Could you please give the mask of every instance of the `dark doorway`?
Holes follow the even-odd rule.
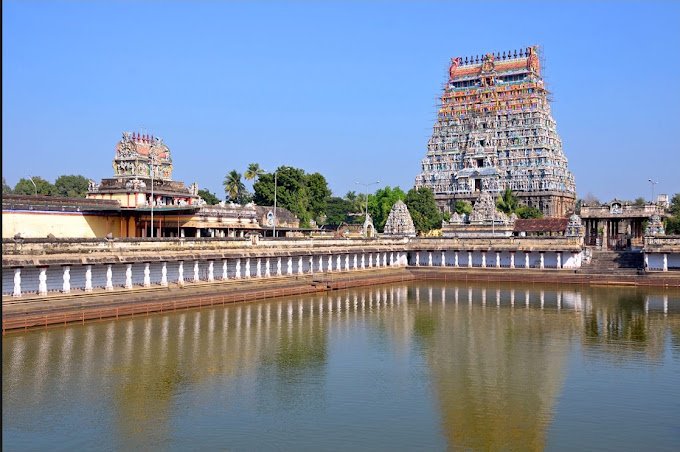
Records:
[[[482,186],[481,179],[475,179],[475,191],[481,191]]]

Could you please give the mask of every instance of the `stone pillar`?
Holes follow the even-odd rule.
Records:
[[[468,251],[468,267],[471,268],[472,266],[472,252],[470,251]]]
[[[47,293],[47,283],[46,285],[47,279],[46,272],[47,268],[46,267],[42,267],[40,268],[39,269],[39,283],[38,294],[41,295],[46,295]]]
[[[256,276],[257,278],[261,278],[262,277],[261,268],[261,258],[257,258],[256,267]]]
[[[213,282],[214,280],[214,262],[213,260],[209,260],[208,263],[208,280],[209,282]]]
[[[383,267],[387,266],[387,254],[385,251],[383,254],[383,261],[382,263]]]
[[[329,254],[327,266],[328,272],[332,272],[333,270],[333,256]]]
[[[145,264],[144,262],[144,273],[143,286],[145,287],[149,287],[150,285],[150,263],[146,262]]]
[[[341,255],[338,255],[336,259],[336,271],[341,271],[342,269],[341,259]]]
[[[560,269],[562,268],[562,254],[561,252],[557,252],[556,254],[557,264],[557,268]]]
[[[318,270],[319,272],[323,272],[323,257],[321,254],[318,259]]]
[[[345,257],[345,271],[349,271],[349,254],[346,254]]]
[[[665,253],[663,255],[663,271],[666,272],[668,271],[668,255],[669,254]]]
[[[394,252],[390,252],[389,259],[389,265],[390,267],[394,266]]]
[[[644,266],[645,270],[647,270],[649,266],[649,264],[648,253],[644,253]]]
[[[251,276],[250,262],[250,258],[249,257],[245,259],[245,273],[244,277],[248,280]]]
[[[132,264],[127,263],[129,264],[126,264],[125,275],[125,286],[123,286],[127,289],[131,289],[133,287],[132,278]]]
[[[200,279],[199,268],[199,261],[195,259],[194,264],[193,281],[197,283]]]
[[[427,265],[431,267],[432,265],[433,267],[433,261],[432,252],[430,251],[428,251],[428,263]]]
[[[292,275],[292,257],[289,256],[288,258],[287,265],[287,275]]]
[[[373,254],[371,253],[369,253],[368,268],[371,268],[373,265]]]
[[[298,269],[297,273],[300,275],[302,275],[304,273],[303,268],[303,257],[301,256],[299,256],[298,263]]]
[[[167,273],[167,263],[168,262],[164,261],[160,264],[162,265],[161,270],[161,286],[168,286]]]
[[[540,269],[544,269],[544,252],[540,252]]]
[[[70,293],[70,266],[66,265],[67,266],[63,266],[63,279],[62,292],[65,293]]]
[[[499,268],[500,266],[500,254],[501,253],[497,252],[495,254],[495,267]]]
[[[454,267],[457,268],[459,267],[459,253],[456,249],[456,251],[454,251]]]
[[[14,282],[13,291],[13,297],[20,297],[22,296],[21,287],[21,269],[19,268],[15,268],[14,271],[14,277],[13,284]]]
[[[515,252],[513,251],[514,252],[510,252],[510,268],[515,268]]]
[[[178,278],[177,282],[180,287],[183,286],[184,286],[183,269],[184,265],[183,267],[184,261],[179,260],[181,261],[178,262]]]
[[[526,252],[525,250],[525,268],[530,268],[529,256],[530,252]]]
[[[223,280],[227,280],[228,278],[228,259],[222,259],[222,274],[221,279]]]
[[[313,274],[314,270],[313,265],[314,267],[314,256],[312,255],[310,255],[309,260],[310,266],[309,264],[310,269],[309,273],[312,274]]]
[[[282,266],[281,257],[277,257],[276,274],[276,276],[281,276],[282,274]]]
[[[268,256],[265,260],[265,277],[267,277],[267,278],[271,276],[270,269],[270,259]]]
[[[366,264],[365,253],[362,253],[361,258],[361,269],[365,269],[366,268]]]
[[[357,270],[358,266],[358,258],[356,253],[354,253],[353,256],[353,270]]]
[[[483,251],[481,254],[482,256],[481,266],[482,268],[486,268],[486,252]]]
[[[441,259],[440,266],[446,266],[446,258],[445,251],[442,251],[441,254]]]
[[[106,277],[105,290],[113,290],[112,277],[112,266],[111,264],[107,264]],[[127,264],[130,265],[131,267],[131,264]]]
[[[421,253],[417,252],[415,254],[415,266],[418,267],[420,266],[419,254]]]
[[[93,289],[92,284],[92,265],[86,265],[85,278],[85,292],[92,292]]]
[[[235,278],[237,279],[241,279],[241,258],[237,258],[236,260],[235,273]]]

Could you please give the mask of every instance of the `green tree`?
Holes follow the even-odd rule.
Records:
[[[646,203],[645,199],[642,197],[638,197],[633,201],[633,205],[640,207],[645,205]]]
[[[473,207],[470,202],[462,200],[456,200],[454,206],[454,211],[460,215],[464,214],[468,215],[472,213]]]
[[[56,190],[53,184],[46,180],[38,176],[32,177],[33,183],[30,179],[22,178],[18,181],[14,189],[14,194],[27,195],[32,195],[36,193],[36,187],[37,189],[37,194],[49,196],[54,195]]]
[[[669,209],[672,215],[680,217],[680,193],[675,193],[677,194],[674,194],[670,201],[670,204]]]
[[[543,218],[543,213],[538,209],[534,207],[530,207],[522,205],[515,210],[515,214],[520,218],[525,219],[539,218]]]
[[[408,208],[416,229],[418,233],[428,232],[434,229],[440,229],[442,224],[442,215],[437,206],[432,190],[426,187],[421,187],[417,189],[411,189],[407,194],[404,201]]]
[[[57,196],[70,197],[78,197],[85,198],[88,190],[89,180],[81,175],[62,175],[57,178],[54,185],[55,189],[55,193]]]
[[[235,170],[231,170],[225,177],[223,184],[227,198],[230,201],[238,203],[242,203],[243,202],[246,191],[245,185],[242,181],[242,175]]]
[[[352,203],[345,199],[337,197],[331,197],[327,203],[325,224],[333,226],[338,226],[344,223],[350,223],[351,221],[349,215],[352,209]]]
[[[198,191],[198,195],[209,205],[214,205],[219,204],[220,200],[217,196],[206,189],[199,189]]]
[[[318,173],[307,174],[305,177],[305,185],[306,185],[309,197],[309,210],[313,218],[317,220],[326,213],[327,203],[331,196],[331,191],[324,176],[317,172]]]
[[[320,221],[326,213],[327,204],[331,194],[325,178],[320,173],[306,174],[303,169],[286,166],[282,166],[276,169],[276,191],[277,205],[286,208],[297,216],[302,227],[308,227],[312,219]],[[274,205],[274,184],[275,178],[274,174],[267,173],[261,175],[254,185],[254,201],[259,205]]]
[[[389,186],[379,189],[372,195],[368,195],[368,209],[373,221],[375,227],[378,232],[383,232],[386,221],[392,206],[399,200],[405,200],[406,194],[398,187],[392,188]]]
[[[246,180],[255,180],[259,178],[262,174],[265,174],[265,172],[260,166],[258,163],[250,163],[247,170],[245,171],[244,176]]]
[[[2,193],[5,194],[12,194],[13,192],[12,188],[7,184],[5,179],[6,178],[2,177]]]
[[[517,210],[519,206],[519,202],[517,197],[510,188],[506,188],[504,192],[500,195],[496,201],[496,205],[497,209],[509,215]]]

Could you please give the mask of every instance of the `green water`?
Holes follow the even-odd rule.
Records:
[[[417,283],[350,290],[246,304],[10,334],[3,338],[3,450],[544,450],[680,450],[680,293],[662,290],[569,288],[553,286],[423,284]]]

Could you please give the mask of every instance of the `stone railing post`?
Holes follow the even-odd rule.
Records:
[[[131,289],[133,287],[132,280],[132,264],[127,263],[129,264],[126,264],[125,277],[125,286],[123,286],[127,289]]]
[[[261,258],[257,258],[256,269],[256,276],[257,278],[261,278],[262,277],[261,266]]]
[[[250,259],[249,257],[245,259],[245,278],[248,279],[251,277],[251,271],[250,267],[251,267]]]
[[[441,251],[441,259],[440,266],[444,267],[445,265],[446,267],[446,256],[445,251]]]
[[[92,283],[92,265],[86,265],[85,278],[85,292],[92,292],[93,288]]]
[[[143,286],[145,287],[149,287],[150,285],[150,263],[146,262],[145,264],[144,262],[144,273]]]
[[[180,260],[178,263],[178,278],[177,282],[179,287],[184,286],[184,279],[183,275],[184,271],[184,261]]]
[[[470,251],[468,251],[468,268],[471,268],[473,266],[472,263],[472,252]]]
[[[362,253],[361,258],[361,264],[360,268],[363,269],[365,269],[366,262],[365,257],[365,253]]]
[[[270,269],[270,259],[268,256],[265,260],[265,277],[267,277],[267,278],[271,276]]]
[[[63,279],[62,292],[65,293],[70,293],[70,266],[66,265],[64,266],[63,267]]]
[[[237,258],[235,268],[235,279],[241,279],[241,258]]]
[[[227,280],[228,278],[228,259],[224,258],[226,259],[222,259],[222,280]]]
[[[432,267],[433,265],[433,260],[432,251],[428,251],[428,261],[427,266]]]
[[[167,262],[162,260],[161,265],[161,280],[160,282],[161,286],[167,287],[168,286],[167,273]]]
[[[501,253],[497,252],[495,254],[495,267],[498,268],[500,267],[500,254]]]
[[[459,253],[456,249],[456,251],[454,251],[454,267],[457,268],[459,267]]]
[[[199,267],[199,262],[200,261],[196,260],[194,262],[194,271],[193,280],[194,282],[198,282],[200,280]]]
[[[14,269],[13,290],[13,297],[20,297],[22,296],[21,287],[21,270],[20,268],[16,268]]]
[[[46,295],[47,293],[47,278],[46,273],[47,267],[43,267],[39,268],[39,278],[38,276],[39,281],[38,294],[41,295]]]
[[[420,261],[419,256],[420,252],[416,252],[415,255],[415,266],[418,267],[420,266]]]
[[[557,268],[560,269],[562,268],[562,254],[561,252],[557,252],[556,254],[557,264]]]
[[[481,266],[482,268],[486,268],[486,252],[484,251],[481,252],[482,257],[482,261]]]
[[[525,268],[530,268],[529,256],[530,252],[525,251]]]
[[[209,282],[213,282],[214,280],[214,262],[213,260],[209,260],[208,263],[208,280]]]
[[[298,269],[297,273],[301,276],[304,272],[303,267],[303,257],[301,256],[299,256],[298,261]]]
[[[106,277],[105,290],[109,291],[113,290],[112,277],[112,266],[111,264],[107,264]]]
[[[539,264],[540,269],[544,269],[544,252],[540,252],[540,266]]]
[[[513,251],[511,252],[510,253],[510,268],[515,268],[515,252]]]

